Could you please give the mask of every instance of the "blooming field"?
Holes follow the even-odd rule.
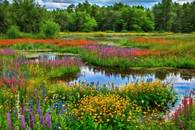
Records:
[[[15,44],[21,44],[36,43],[49,44],[53,44],[61,47],[64,46],[76,46],[85,45],[92,44],[96,43],[94,41],[82,40],[70,40],[54,39],[7,39],[3,40],[0,40],[0,45],[3,46],[7,46]]]
[[[60,83],[50,78],[53,77],[57,77],[65,74],[69,74],[78,72],[80,67],[83,63],[78,59],[67,57],[61,59],[51,60],[40,60],[36,61],[27,59],[13,50],[5,49],[1,51],[0,64],[0,129],[10,129],[8,130],[18,129],[87,129],[91,130],[96,129],[100,130],[107,129],[134,129],[134,128],[142,130],[162,128],[171,127],[169,126],[178,127],[177,123],[170,125],[169,123],[174,121],[165,122],[164,116],[169,107],[173,105],[176,100],[175,94],[170,87],[158,81],[146,83],[142,82],[134,84],[127,84],[127,85],[115,88],[107,88],[104,86],[96,86],[93,84],[76,83],[72,84],[68,83]],[[177,110],[172,119],[176,119],[176,115],[178,116]]]
[[[114,40],[116,39],[106,41],[106,43],[112,42],[112,45],[106,44],[108,45],[87,45],[82,47],[84,51],[80,51],[80,56],[86,61],[91,64],[101,66],[117,68],[122,69],[127,69],[131,67],[148,67],[146,68],[155,67],[163,67],[182,68],[186,68],[191,69],[195,68],[195,61],[194,57],[195,57],[194,43],[194,39],[193,37],[189,37],[189,39],[183,39],[179,40],[174,37],[170,38],[158,37],[134,37],[129,40],[121,39]]]
[[[83,48],[90,52],[98,55],[99,56],[104,58],[109,57],[122,57],[129,58],[135,56],[156,55],[160,55],[160,52],[156,51],[145,50],[137,48],[123,48],[115,46],[103,45],[86,45],[88,46],[84,46]]]
[[[133,42],[144,43],[160,44],[168,44],[173,42],[173,39],[172,41],[164,39],[165,38],[148,38],[142,37],[139,37],[135,38],[129,41]]]
[[[127,84],[122,86],[108,87],[103,85],[87,84],[83,82],[75,83],[68,83],[56,80],[59,77],[73,75],[77,75],[80,71],[80,67],[87,63],[119,70],[126,70],[132,67],[176,67],[174,68],[186,67],[193,68],[195,65],[193,58],[186,54],[182,57],[179,57],[184,50],[191,48],[191,44],[186,45],[181,52],[176,52],[176,48],[175,43],[171,43],[163,38],[154,38],[149,40],[145,38],[137,38],[136,44],[140,44],[145,43],[150,45],[147,48],[129,45],[130,43],[124,43],[125,46],[111,45],[101,45],[93,41],[83,40],[63,40],[57,39],[36,40],[32,39],[0,40],[0,45],[6,46],[8,49],[0,49],[0,129],[7,129],[11,130],[20,129],[54,129],[58,130],[63,129],[78,130],[82,129],[89,130],[120,129],[139,130],[165,130],[169,129],[178,130],[184,129],[188,130],[195,129],[194,118],[194,107],[192,97],[185,97],[179,107],[172,111],[169,110],[175,105],[177,97],[171,86],[165,84],[160,81],[146,82],[138,82],[134,84]],[[47,49],[51,47],[51,51],[58,49],[64,53],[67,52],[78,54],[78,56],[65,56],[58,59],[49,60],[47,59],[27,59],[19,50],[30,50],[36,48]],[[164,44],[174,45],[162,48]],[[170,53],[169,49],[174,51]],[[17,51],[10,48],[15,48]]]
[[[16,89],[14,88],[26,85],[23,84],[27,81],[25,79],[31,80],[30,79],[36,80],[35,79],[42,81],[40,80],[45,80],[54,77],[59,77],[68,74],[77,73],[80,71],[79,66],[83,64],[82,63],[80,59],[73,58],[69,57],[64,57],[60,59],[52,60],[37,60],[39,61],[27,59],[23,56],[17,54],[14,50],[6,49],[2,49],[0,52],[1,57],[0,60],[1,80],[0,78],[1,84],[11,87],[10,88]]]

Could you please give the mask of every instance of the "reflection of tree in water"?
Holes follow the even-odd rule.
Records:
[[[124,78],[130,75],[132,75],[132,77],[141,76],[143,76],[151,74],[151,75],[155,73],[154,72],[142,69],[136,70],[137,69],[122,70],[118,69],[120,68],[111,68],[99,67],[89,66],[89,70],[94,72],[95,73],[100,73],[104,74],[109,77],[110,76],[120,75],[123,79]]]
[[[161,80],[165,80],[165,79],[169,73],[167,71],[161,70],[163,71],[157,71],[155,72],[155,76],[156,78]]]
[[[191,80],[193,78],[192,75],[188,75],[184,73],[181,73],[180,77],[185,80]]]
[[[91,66],[84,66],[84,70],[83,72],[81,68],[81,73],[73,74],[69,75],[65,75],[59,78],[55,78],[54,82],[55,81],[57,80],[60,81],[64,81],[69,82],[78,80],[80,77],[84,76],[84,79],[87,81],[80,81],[83,82],[88,82],[88,78],[85,77],[88,77],[88,71],[92,71],[90,72],[89,73],[89,82],[90,80],[90,74],[93,73],[92,76],[97,75],[97,78],[105,78],[105,76],[110,77],[113,81],[113,79],[117,80],[118,79],[123,79],[124,81],[133,82],[144,80],[149,82],[154,80],[157,79],[161,80],[165,80],[169,78],[175,77],[176,78],[180,76],[183,80],[188,80],[192,78],[193,77],[187,74],[191,74],[190,73],[183,70],[173,69],[137,69],[121,70],[118,68],[110,68]],[[109,78],[107,78],[104,80],[109,80]],[[98,79],[94,79],[97,80],[98,83]],[[83,80],[82,77],[81,79]],[[95,78],[94,76],[93,78]]]
[[[78,73],[74,73],[76,74],[66,74],[60,77],[56,77],[51,79],[51,81],[55,81],[53,82],[58,81],[66,81],[67,82],[75,80],[78,78]]]
[[[171,75],[172,76],[176,76],[180,73],[179,72],[178,70],[170,69],[157,69],[159,70],[154,70],[155,74],[155,76],[157,79],[164,80],[169,76]]]
[[[161,80],[165,80],[166,78],[167,77],[171,75],[174,76],[178,76],[176,75],[180,74],[180,77],[185,80],[189,80],[193,78],[192,75],[195,74],[195,70],[189,70],[173,69],[133,69],[125,70],[121,70],[117,68],[111,68],[99,67],[89,66],[89,69],[95,73],[97,73],[99,72],[106,75],[107,76],[112,76],[119,75],[123,78],[124,78],[130,75],[133,77],[141,76],[143,77],[147,75],[151,75],[154,74],[156,78],[157,79]]]

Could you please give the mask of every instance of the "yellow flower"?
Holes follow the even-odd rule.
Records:
[[[128,113],[123,112],[129,108],[129,105],[134,106],[129,100],[118,96],[119,95],[106,94],[108,95],[100,95],[102,94],[95,96],[90,96],[82,98],[79,102],[75,111],[77,111],[75,115],[78,117],[83,117],[85,113],[86,114],[89,114],[94,120],[94,121],[98,123],[109,122],[116,117],[124,118],[124,120],[128,115]],[[127,116],[125,115],[127,114]]]

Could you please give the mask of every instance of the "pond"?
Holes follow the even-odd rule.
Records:
[[[156,80],[160,80],[166,83],[172,84],[176,92],[179,96],[189,95],[189,93],[193,90],[195,90],[195,71],[193,68],[192,70],[186,69],[168,69],[166,68],[162,69],[155,68],[157,69],[133,69],[122,71],[121,71],[117,68],[111,69],[107,68],[97,67],[89,65],[85,65],[80,67],[81,72],[75,75],[68,75],[58,78],[59,80],[63,80],[70,83],[80,82],[84,83],[100,85],[104,85],[108,87],[119,86],[124,85],[128,83],[134,83],[142,81],[150,82]],[[57,56],[51,53],[47,54],[43,54],[39,55],[38,59],[42,59],[53,60],[60,58],[62,56]],[[79,57],[75,57],[71,56],[74,58],[78,58]]]

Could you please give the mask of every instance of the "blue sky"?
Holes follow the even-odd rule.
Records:
[[[121,2],[125,4],[132,5],[141,5],[147,8],[153,7],[152,6],[162,0],[88,0],[88,2],[102,6],[111,5],[117,2]],[[49,9],[64,8],[65,8],[71,4],[76,4],[84,2],[86,0],[37,0],[39,4],[42,4],[40,5],[44,6]],[[174,1],[182,4],[183,3],[187,2],[191,2],[195,1],[195,0],[172,0]]]

